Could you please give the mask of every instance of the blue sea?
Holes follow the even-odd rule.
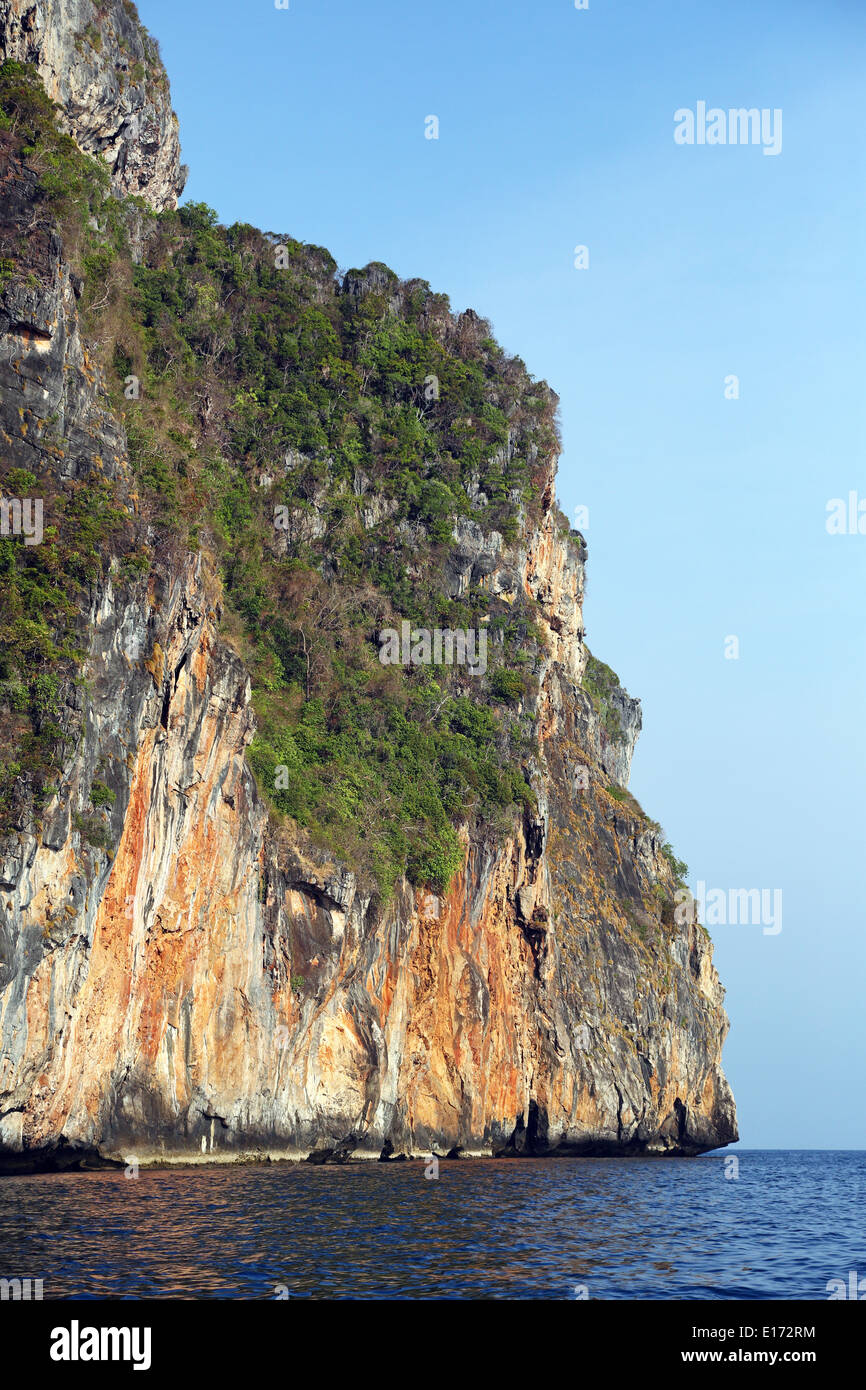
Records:
[[[360,1161],[341,1167],[271,1164],[141,1171],[135,1179],[118,1170],[0,1177],[0,1278],[42,1278],[44,1299],[276,1299],[526,1299],[827,1300],[829,1280],[866,1276],[866,1154],[860,1152],[739,1150],[688,1160],[642,1159],[467,1160],[440,1162],[437,1178],[421,1160],[386,1164]]]

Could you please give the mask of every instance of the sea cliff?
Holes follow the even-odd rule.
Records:
[[[626,787],[641,708],[584,643],[585,542],[556,507],[556,395],[498,348],[485,321],[378,264],[339,274],[326,251],[239,225],[225,230],[202,205],[174,210],[184,177],[166,77],[131,3],[0,3],[3,68],[0,408],[3,498],[40,501],[44,536],[4,533],[0,681],[0,1162],[10,1167],[309,1156],[328,1161],[407,1154],[694,1154],[737,1138],[734,1103],[720,1063],[727,1022],[707,931],[674,908],[682,866]],[[487,672],[381,667],[376,633],[404,617],[429,627],[485,626],[492,654]]]

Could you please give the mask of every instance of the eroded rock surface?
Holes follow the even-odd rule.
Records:
[[[156,43],[141,26],[131,0],[112,0],[97,7],[91,0],[0,0],[0,61],[11,59],[36,66],[49,96],[60,105],[67,130],[86,153],[103,156],[111,168],[113,183],[120,195],[138,194],[157,211],[175,207],[187,175],[181,160],[177,118],[172,110],[168,81]]]

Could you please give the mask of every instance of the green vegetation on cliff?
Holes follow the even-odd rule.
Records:
[[[498,602],[478,582],[455,583],[448,570],[455,524],[462,516],[482,541],[496,531],[507,545],[536,513],[555,441],[555,395],[494,343],[489,325],[470,311],[455,318],[446,298],[377,264],[340,275],[327,251],[238,224],[225,229],[202,203],[157,216],[137,200],[118,201],[109,194],[107,172],[56,129],[52,105],[27,69],[10,62],[0,70],[1,156],[34,174],[47,222],[61,228],[65,256],[82,278],[79,307],[86,336],[95,343],[113,407],[126,427],[136,492],[93,472],[53,494],[45,545],[30,547],[4,540],[0,571],[6,709],[17,708],[22,738],[42,739],[43,784],[62,747],[62,731],[38,704],[37,680],[68,678],[76,668],[80,595],[112,573],[116,583],[139,583],[147,570],[182,549],[202,550],[222,577],[222,629],[250,669],[259,728],[248,759],[274,811],[291,816],[387,890],[399,874],[441,890],[460,862],[459,821],[502,818],[532,799],[524,769],[535,745],[525,706],[539,643],[532,601]],[[382,667],[377,632],[402,620],[427,628],[484,629],[489,637],[488,674],[471,676],[460,666]],[[27,251],[3,237],[3,282],[20,283],[32,272]],[[47,478],[1,479],[4,490],[47,487]]]
[[[44,534],[40,544],[26,545],[15,535],[0,536],[0,721],[5,742],[16,748],[16,759],[0,764],[0,826],[23,826],[29,800],[38,808],[49,794],[67,743],[62,717],[62,682],[76,674],[87,637],[80,629],[81,595],[107,575],[113,557],[118,560],[117,583],[135,568],[131,522],[110,479],[97,467],[74,481],[59,486],[56,471],[65,454],[54,420],[40,421],[32,414],[25,394],[18,412],[20,439],[4,439],[0,492],[5,499],[40,498],[44,509]],[[107,167],[81,153],[72,139],[57,128],[54,107],[32,70],[12,61],[0,66],[0,161],[4,170],[4,214],[0,228],[0,293],[18,286],[24,294],[39,293],[54,227],[61,227],[67,252],[85,277],[79,306],[86,315],[100,300],[122,264],[128,242],[123,209],[111,195]],[[24,441],[34,445],[27,458],[43,462],[40,475],[16,462],[15,449]],[[19,212],[26,211],[27,227],[20,226]]]
[[[608,666],[589,653],[582,683],[596,707],[602,727],[612,742],[622,742],[624,738],[621,720],[612,703],[612,696],[622,688],[618,675]]]

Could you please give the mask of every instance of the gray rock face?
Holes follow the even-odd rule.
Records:
[[[576,715],[581,727],[585,745],[611,781],[624,789],[628,784],[633,755],[642,724],[641,702],[620,687],[615,687],[609,694],[609,707],[619,728],[613,735],[601,723],[596,708],[585,691],[574,692]]]
[[[446,578],[449,597],[461,597],[472,584],[493,573],[497,566],[497,559],[502,550],[502,536],[494,530],[486,536],[479,524],[465,517],[458,517],[453,533],[453,545],[446,564]]]
[[[84,152],[103,157],[111,168],[113,183],[118,193],[140,195],[156,211],[175,207],[187,177],[181,162],[177,119],[171,108],[169,85],[157,46],[138,21],[137,11],[130,0],[109,0],[98,8],[89,0],[0,0],[0,62],[9,59],[35,65],[50,97],[62,108],[64,125]]]

